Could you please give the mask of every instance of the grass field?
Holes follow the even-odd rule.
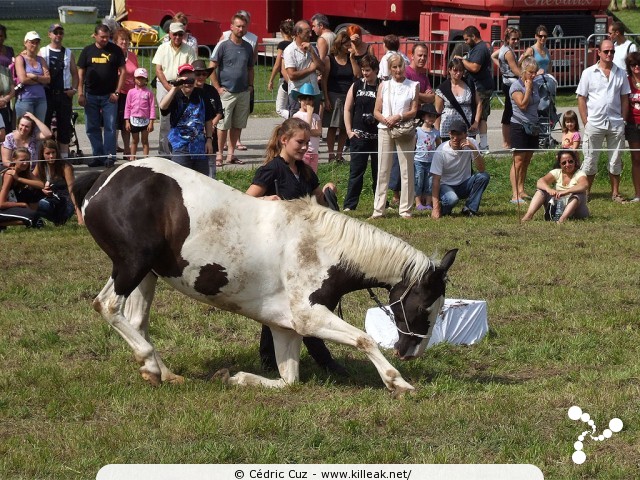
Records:
[[[484,300],[488,301],[490,334],[476,346],[437,345],[412,363],[389,359],[417,389],[416,394],[394,400],[384,388],[372,364],[354,350],[330,344],[333,354],[350,372],[349,378],[332,378],[318,369],[303,348],[300,383],[279,391],[256,388],[229,388],[208,379],[219,368],[262,373],[258,357],[259,324],[241,317],[214,310],[171,291],[161,283],[152,311],[151,336],[169,368],[187,378],[186,384],[152,388],[143,382],[127,345],[90,307],[109,274],[111,265],[84,228],[72,224],[32,231],[13,227],[0,234],[3,256],[0,295],[0,479],[90,479],[106,463],[527,463],[537,465],[548,479],[638,479],[640,471],[640,327],[640,265],[639,204],[618,205],[609,200],[607,179],[602,175],[595,183],[590,219],[558,225],[537,219],[522,226],[517,211],[509,204],[508,161],[489,159],[488,170],[493,176],[482,206],[483,216],[470,219],[455,216],[436,221],[424,216],[408,221],[390,217],[375,224],[430,254],[460,248],[446,296]],[[587,425],[569,419],[566,412],[574,404],[589,412],[600,433],[614,416],[624,421],[624,429],[605,442],[585,441],[586,463],[577,466],[571,462],[574,442]],[[364,311],[373,305],[363,291],[344,298],[345,319],[363,328]],[[321,165],[321,178],[337,182],[343,196],[349,166]],[[220,179],[242,190],[248,186],[253,172],[221,172]],[[549,156],[535,157],[529,176],[528,191],[551,164]],[[354,216],[365,219],[373,208],[369,185]],[[625,172],[622,192],[629,193],[630,178]]]

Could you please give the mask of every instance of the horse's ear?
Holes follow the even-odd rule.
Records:
[[[442,259],[438,268],[445,271],[448,271],[452,265],[455,260],[458,250],[459,249],[452,249],[447,252]]]

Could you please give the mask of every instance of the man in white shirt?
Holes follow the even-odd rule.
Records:
[[[637,46],[625,37],[624,32],[624,26],[622,22],[617,21],[610,24],[609,31],[610,40],[615,44],[615,53],[613,61],[618,67],[624,71],[626,71],[626,58],[630,52],[637,52]]]
[[[324,62],[320,59],[316,48],[310,43],[311,33],[311,28],[308,22],[304,20],[299,20],[294,26],[293,32],[294,40],[283,52],[283,58],[284,66],[289,77],[288,91],[289,93],[289,111],[295,113],[299,108],[298,102],[291,97],[291,92],[299,90],[304,83],[310,83],[313,87],[316,94],[320,93],[316,71],[324,72]]]
[[[627,117],[629,109],[629,98],[630,88],[625,70],[620,69],[613,61],[614,53],[614,46],[612,40],[603,40],[600,45],[598,53],[599,61],[594,65],[585,69],[582,73],[580,81],[576,92],[580,116],[585,128],[583,139],[584,160],[581,168],[587,175],[590,190],[597,171],[597,164],[604,140],[607,142],[608,166],[613,201],[620,202],[625,201],[619,192],[620,174],[622,170],[622,163],[621,158],[625,140],[624,131],[624,121]]]
[[[462,215],[471,217],[477,215],[483,194],[489,183],[490,175],[485,172],[484,159],[475,141],[467,136],[467,125],[460,120],[452,122],[450,133],[450,140],[441,144],[434,154],[431,168],[432,180],[432,198],[433,204],[432,217],[437,219],[444,215],[449,215],[460,199],[466,199],[465,205],[462,209]],[[474,162],[477,173],[472,174],[472,166]]]

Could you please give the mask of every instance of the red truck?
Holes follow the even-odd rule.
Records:
[[[368,33],[363,40],[372,42],[380,41],[385,34],[394,33],[407,39],[433,42],[429,66],[432,71],[443,71],[453,42],[462,40],[462,29],[472,24],[480,30],[483,40],[491,43],[501,41],[507,26],[519,26],[524,38],[533,38],[537,25],[545,25],[553,38],[549,46],[552,50],[553,72],[576,75],[584,69],[584,51],[590,47],[585,40],[594,35],[606,35],[610,19],[605,13],[609,0],[466,0],[464,4],[450,0],[247,0],[242,2],[203,0],[180,1],[174,0],[125,0],[129,19],[162,26],[178,11],[184,11],[189,16],[189,28],[201,44],[215,45],[222,31],[228,29],[232,15],[241,7],[251,13],[250,30],[262,39],[273,37],[277,31],[280,21],[286,18],[309,19],[318,11],[328,16],[335,30],[353,22],[359,25]],[[574,42],[562,42],[563,38],[578,39]]]

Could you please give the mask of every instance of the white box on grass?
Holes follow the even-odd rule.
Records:
[[[476,300],[446,299],[442,311],[438,316],[427,346],[429,347],[444,341],[454,344],[463,344],[470,345],[476,343],[482,339],[488,331],[487,308],[486,301]],[[376,307],[368,310],[365,321],[365,330],[381,346],[385,348],[392,348],[399,338],[395,324],[382,309]]]

